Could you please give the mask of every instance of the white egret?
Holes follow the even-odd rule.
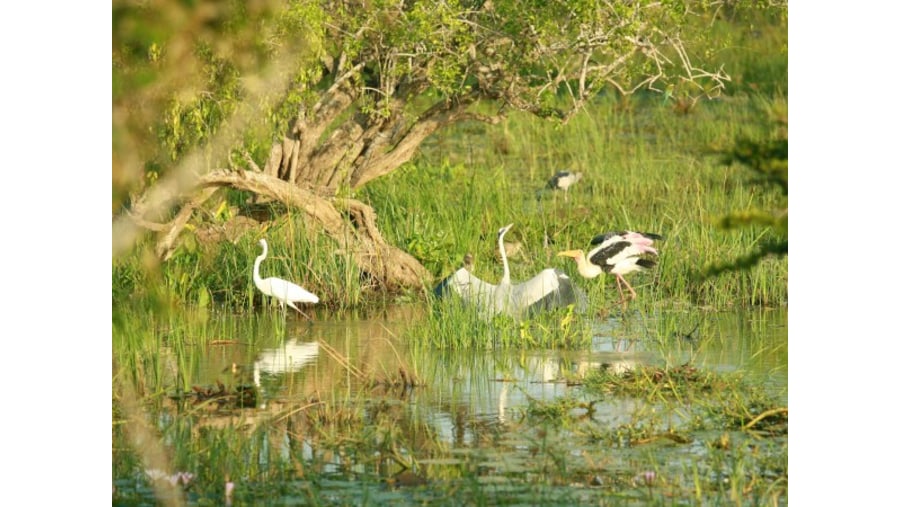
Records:
[[[573,258],[577,265],[578,271],[584,278],[594,278],[603,273],[615,274],[622,303],[627,304],[622,288],[622,282],[630,290],[632,301],[637,295],[631,285],[624,279],[623,275],[655,266],[658,255],[658,251],[652,246],[654,241],[664,239],[658,234],[627,231],[619,231],[598,235],[591,241],[591,245],[598,245],[586,254],[581,250],[570,250],[559,252],[557,256],[564,256]]]
[[[319,298],[314,294],[294,283],[277,277],[261,278],[259,272],[259,268],[262,261],[266,258],[268,251],[267,241],[262,238],[259,242],[263,249],[262,254],[257,257],[254,264],[253,279],[256,286],[263,294],[270,296],[278,300],[283,310],[286,305],[290,306],[308,318],[310,318],[294,304],[295,302],[308,303],[319,303]]]
[[[503,265],[503,274],[499,283],[494,285],[484,281],[475,276],[464,266],[440,283],[435,291],[437,296],[442,296],[449,290],[462,297],[464,301],[474,303],[481,313],[487,317],[498,314],[505,314],[518,319],[525,314],[563,307],[574,304],[580,312],[586,306],[586,295],[574,285],[572,281],[564,272],[550,268],[544,270],[525,282],[517,284],[512,284],[503,238],[513,224],[509,224],[498,231],[498,247]]]

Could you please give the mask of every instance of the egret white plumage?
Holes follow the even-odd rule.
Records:
[[[582,173],[578,172],[564,171],[558,171],[548,180],[547,188],[555,190],[563,190],[566,201],[567,199],[567,193],[570,186],[579,181],[582,177]]]
[[[603,273],[609,273],[616,276],[617,285],[623,304],[627,304],[622,288],[623,282],[629,290],[633,300],[637,295],[632,286],[624,279],[623,275],[655,266],[658,255],[658,251],[652,246],[654,241],[664,239],[659,234],[628,231],[619,231],[598,235],[591,240],[591,245],[598,245],[585,255],[584,251],[579,249],[560,252],[556,255],[570,257],[575,260],[579,274],[586,278],[594,278]]]
[[[504,236],[514,224],[510,224],[498,230],[498,247],[503,265],[503,274],[499,283],[494,285],[484,281],[475,276],[465,267],[461,268],[441,282],[434,292],[441,297],[451,290],[468,302],[473,302],[482,314],[487,317],[498,314],[505,314],[519,319],[523,314],[553,309],[575,304],[578,310],[583,310],[586,304],[586,295],[572,283],[571,279],[562,271],[550,268],[543,270],[527,281],[517,284],[512,284],[504,241]]]
[[[277,277],[261,278],[259,272],[261,262],[267,257],[268,249],[267,243],[265,239],[261,239],[259,242],[263,249],[262,254],[257,257],[254,264],[253,279],[256,286],[262,293],[278,300],[282,308],[286,305],[293,308],[308,318],[310,317],[297,307],[294,303],[298,302],[303,303],[319,303],[319,298],[314,294],[294,283]]]

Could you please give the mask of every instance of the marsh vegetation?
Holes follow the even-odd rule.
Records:
[[[355,248],[323,233],[305,211],[243,190],[213,194],[185,226],[163,261],[157,238],[143,238],[126,254],[113,257],[113,505],[787,505],[787,190],[761,181],[753,146],[783,146],[786,175],[787,89],[785,20],[770,14],[754,18],[753,27],[723,15],[708,27],[709,37],[732,42],[730,49],[703,58],[726,62],[731,76],[728,92],[714,100],[684,101],[669,93],[597,94],[564,123],[551,123],[526,112],[509,112],[501,124],[461,121],[424,138],[414,157],[392,172],[356,188],[337,187],[337,196],[366,204],[376,213],[380,239],[414,259],[427,273],[423,290],[412,286],[385,287],[356,257]],[[427,289],[459,267],[470,253],[478,276],[495,283],[501,276],[495,232],[502,225],[516,223],[507,237],[512,280],[524,280],[549,267],[565,270],[589,298],[584,313],[570,308],[514,319],[503,316],[480,319],[476,310],[453,300],[437,301]],[[654,270],[628,276],[639,296],[624,309],[620,303],[613,277],[580,278],[573,263],[555,255],[561,250],[586,249],[592,237],[608,230],[653,230],[665,237]],[[287,312],[258,291],[252,279],[254,261],[264,237],[272,250],[259,270],[265,276],[284,276],[319,296],[320,303],[301,307],[310,319],[289,308]],[[546,189],[547,180],[560,169],[582,173],[565,194]],[[375,214],[344,214],[346,231]],[[495,110],[497,104],[472,102],[470,112]]]
[[[227,483],[233,483],[235,504],[459,504],[658,503],[669,502],[775,504],[787,502],[786,311],[754,310],[744,312],[670,311],[598,321],[587,344],[571,347],[437,348],[422,340],[431,310],[420,305],[402,305],[341,317],[316,312],[314,325],[297,318],[281,323],[279,309],[250,314],[197,313],[165,321],[133,315],[119,332],[119,339],[135,336],[134,347],[116,341],[117,350],[132,349],[129,358],[122,356],[116,385],[136,387],[115,392],[114,434],[115,504],[136,504],[180,496],[193,504],[222,504]],[[189,484],[168,482],[179,472],[193,474]],[[156,467],[145,453],[155,445],[160,453]]]

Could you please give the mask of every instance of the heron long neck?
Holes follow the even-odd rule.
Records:
[[[262,261],[266,258],[267,254],[267,245],[263,244],[263,253],[256,258],[254,265],[253,279],[256,284],[261,284],[262,280],[259,273],[259,268]]]
[[[498,244],[502,262],[503,264],[503,275],[500,284],[510,284],[511,282],[510,272],[507,259],[503,238],[505,234],[505,230],[504,233],[499,235]]]

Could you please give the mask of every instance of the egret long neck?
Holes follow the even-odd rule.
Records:
[[[259,268],[262,261],[266,258],[267,254],[267,245],[263,243],[263,253],[257,257],[254,264],[253,279],[256,284],[260,284],[262,280],[259,273]]]
[[[503,275],[500,284],[510,284],[511,282],[510,272],[509,268],[503,239],[506,231],[504,231],[498,235],[498,245],[500,253],[503,266]]]

